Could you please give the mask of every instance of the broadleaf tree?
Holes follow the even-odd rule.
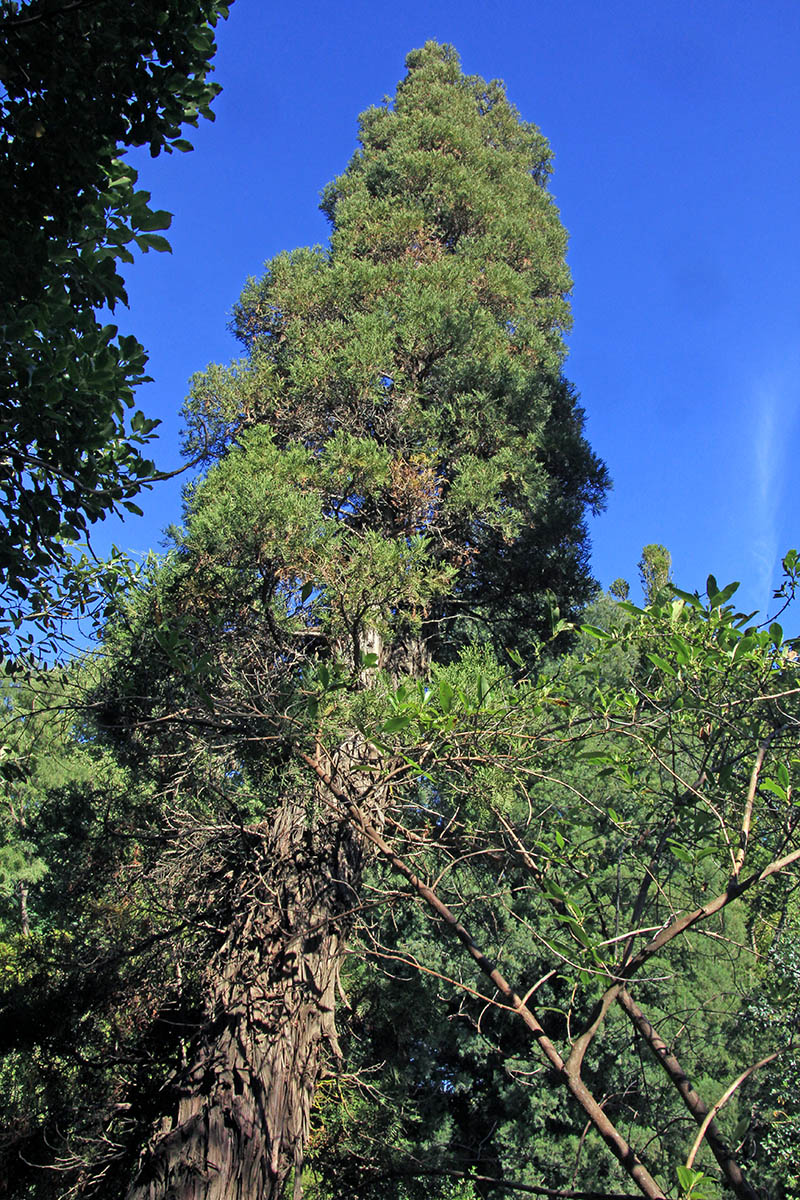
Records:
[[[793,648],[776,623],[757,631],[727,603],[736,585],[718,591],[715,583],[707,603],[684,593],[641,612],[623,602],[615,622],[586,626],[581,650],[529,680],[512,683],[500,665],[465,657],[453,667],[435,668],[425,687],[400,689],[383,739],[416,775],[405,802],[391,811],[391,832],[364,824],[386,867],[369,889],[386,902],[383,919],[367,918],[367,958],[397,978],[421,970],[431,977],[426,1014],[362,1050],[375,1016],[357,1000],[353,1066],[367,1070],[350,1088],[367,1115],[362,1128],[339,1121],[332,1141],[323,1134],[331,1115],[321,1112],[320,1171],[367,1198],[379,1195],[387,1179],[471,1176],[486,1186],[617,1192],[628,1175],[648,1197],[673,1196],[691,1185],[715,1197],[725,1188],[751,1200],[766,1186],[773,1197],[794,1195],[789,1176],[778,1181],[771,1161],[784,1130],[764,1128],[764,1100],[749,1116],[747,1095],[734,1087],[757,1069],[773,1080],[760,1085],[759,1096],[780,1096],[781,1126],[791,1128],[795,1111],[786,1086],[797,1061],[790,1028],[795,1004],[779,974],[787,958],[781,932],[792,919],[800,849],[792,798],[797,776],[798,684]],[[370,1121],[380,1130],[396,1090],[368,1073],[394,1037],[412,1050],[404,1072],[416,1116],[428,1101],[416,1146],[405,1131],[388,1149],[369,1140]],[[420,936],[418,923],[394,915],[413,895],[451,940],[449,951]],[[483,1087],[475,1096],[472,1069],[465,1080],[457,1064],[476,1052]],[[380,1007],[386,987],[374,996],[365,1003]],[[710,1110],[723,1098],[726,1102],[715,1121]],[[602,1159],[603,1142],[618,1163]]]
[[[150,194],[136,188],[137,172],[122,157],[129,148],[147,145],[152,155],[192,148],[182,136],[184,126],[213,115],[210,106],[219,86],[208,79],[215,50],[214,26],[230,7],[219,0],[137,0],[123,5],[110,0],[55,4],[45,0],[4,0],[0,6],[0,262],[0,328],[0,427],[4,449],[0,469],[0,602],[4,608],[0,646],[6,654],[32,644],[53,652],[61,618],[86,605],[101,582],[86,555],[71,555],[69,547],[112,511],[137,510],[134,497],[156,472],[144,451],[157,423],[134,409],[136,387],[146,380],[146,352],[134,335],[124,334],[107,316],[127,300],[120,266],[133,261],[133,250],[169,250],[162,231],[170,225],[170,214],[150,207]]]

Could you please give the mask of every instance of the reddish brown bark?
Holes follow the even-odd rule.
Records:
[[[334,1020],[336,987],[361,869],[361,840],[319,792],[311,806],[299,799],[284,802],[265,828],[248,831],[249,850],[243,852],[238,877],[229,883],[230,895],[220,907],[230,913],[230,927],[208,965],[208,1022],[189,1062],[171,1089],[172,1103],[143,1153],[127,1200],[273,1200],[282,1195],[290,1171],[295,1168],[295,1197],[302,1196],[302,1167],[314,1090],[325,1055],[339,1056]],[[370,784],[369,772],[358,777],[362,792]]]

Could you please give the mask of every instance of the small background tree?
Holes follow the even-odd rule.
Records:
[[[642,555],[638,564],[638,568],[644,596],[645,604],[650,604],[655,600],[659,592],[669,583],[671,575],[671,556],[669,551],[663,546],[659,544],[649,544],[643,547]]]

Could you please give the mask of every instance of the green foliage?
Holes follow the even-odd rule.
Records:
[[[131,762],[175,792],[161,836],[145,810],[152,859],[144,908],[130,892],[107,926],[117,945],[142,936],[165,905],[155,863],[178,861],[172,837],[191,840],[201,825],[223,840],[229,813],[237,822],[269,820],[289,787],[306,785],[291,764],[292,751],[321,742],[333,754],[344,730],[360,726],[392,766],[396,792],[388,812],[394,849],[412,860],[524,996],[565,1056],[618,973],[621,947],[643,948],[657,931],[724,891],[736,865],[756,750],[767,742],[742,860],[733,877],[749,878],[787,850],[786,816],[795,779],[796,675],[778,627],[757,631],[713,586],[710,604],[687,592],[642,609],[599,596],[571,654],[530,677],[514,678],[485,644],[401,683],[373,665],[366,689],[354,664],[334,657],[336,633],[289,659],[294,628],[309,636],[306,609],[327,621],[324,602],[292,581],[273,609],[274,630],[255,608],[261,541],[245,543],[258,504],[282,504],[279,473],[274,496],[260,491],[246,464],[272,461],[274,443],[255,432],[194,492],[183,547],[130,606],[115,647],[130,693],[115,688],[117,722],[134,730],[149,671],[146,734]],[[619,1191],[625,1178],[604,1152],[600,1137],[571,1114],[555,1076],[473,966],[410,897],[388,863],[374,862],[365,885],[359,954],[344,976],[350,1009],[339,1017],[347,1073],[331,1077],[318,1096],[306,1181],[310,1195],[377,1197],[391,1180],[398,1196],[446,1195],[473,1172],[478,1195],[491,1190],[490,1179],[540,1186]],[[779,921],[784,899],[757,887],[663,946],[628,984],[636,1000],[709,1101],[771,1042],[769,1025],[744,1017],[757,1001],[792,1026],[782,986],[762,956],[772,939],[767,912]],[[588,1054],[582,1076],[667,1190],[673,1188],[694,1128],[649,1046],[613,1008]],[[92,1086],[124,1106],[136,1095],[145,1115],[168,1050],[167,1021],[136,1016],[124,974],[110,1009],[127,1022],[124,1044],[132,1064],[121,1092],[103,1075]],[[331,474],[326,463],[298,447],[274,458],[317,515]],[[201,706],[189,649],[214,630],[216,665],[202,677],[212,707]],[[732,1143],[748,1111],[766,1113],[772,1092],[756,1108],[752,1099],[730,1102],[719,1120]],[[721,1194],[714,1159],[702,1151],[697,1177],[680,1186],[711,1197]],[[182,599],[184,626],[171,650],[153,615]],[[775,1153],[777,1129],[748,1123],[753,1154]],[[129,1156],[141,1126],[101,1111]],[[188,975],[203,953],[199,925],[178,950]],[[275,636],[283,673],[270,676],[264,655]],[[38,1129],[51,1127],[53,1098],[38,1101]],[[140,1054],[148,1036],[158,1045],[146,1066]],[[71,1069],[62,1048],[53,1078]],[[263,562],[283,552],[276,535]],[[133,645],[144,660],[131,676]],[[227,533],[216,546],[210,536],[219,524]],[[61,1106],[64,1128],[77,1117]],[[101,1020],[92,1036],[105,1046]],[[34,1103],[24,1089],[19,1111]],[[88,1082],[80,1073],[67,1094]],[[371,459],[376,479],[384,463]]]
[[[594,591],[585,568],[584,509],[601,501],[606,474],[583,439],[581,413],[561,372],[567,311],[563,231],[545,188],[550,156],[539,130],[519,120],[500,85],[462,76],[452,49],[429,44],[413,54],[395,99],[362,117],[360,150],[325,195],[332,245],[278,256],[245,290],[235,318],[246,358],[197,377],[187,411],[190,448],[208,450],[209,472],[186,493],[185,520],[165,561],[153,560],[113,610],[103,647],[83,678],[94,723],[74,722],[35,771],[23,828],[6,822],[18,879],[38,860],[47,870],[30,883],[31,934],[22,936],[9,901],[2,955],[8,1013],[64,1007],[63,1020],[15,1036],[7,1062],[9,1120],[26,1157],[48,1145],[115,1146],[69,1161],[75,1188],[124,1195],[136,1155],[176,1097],[166,1084],[230,1016],[296,987],[293,1020],[322,1011],[312,985],[315,947],[335,930],[346,1001],[305,1079],[320,1073],[303,1186],[312,1197],[466,1197],[525,1187],[621,1192],[637,1153],[660,1189],[715,1200],[724,1188],[708,1135],[691,1171],[684,1165],[697,1125],[674,1086],[686,1073],[708,1103],[793,1026],[793,962],[778,934],[790,919],[792,886],[800,855],[792,804],[799,770],[796,651],[776,622],[760,628],[731,604],[736,587],[708,578],[705,598],[670,587],[667,552],[645,547],[647,607],[631,605],[619,587],[575,611]],[[769,1156],[790,1153],[763,1115],[779,1103],[754,1084],[721,1111],[715,1138],[748,1144],[765,1181]],[[253,956],[236,960],[230,931],[265,922]],[[289,819],[299,832],[290,854],[268,839]],[[296,874],[324,861],[307,899]],[[88,1000],[86,979],[97,962],[106,983]],[[214,978],[222,947],[228,1009]],[[93,1049],[88,1066],[77,1048],[81,1028]],[[779,1096],[793,1086],[789,1055]],[[21,725],[40,730],[39,707]]]
[[[734,591],[714,585],[708,605],[689,593],[640,609],[601,597],[574,653],[535,679],[511,683],[483,651],[434,674],[428,687],[401,686],[390,699],[394,716],[375,734],[419,774],[394,822],[396,852],[406,853],[521,994],[535,989],[531,1005],[565,1056],[619,972],[620,950],[643,946],[681,914],[695,912],[697,923],[659,949],[629,989],[709,1104],[741,1069],[774,1047],[779,1024],[788,1032],[794,1021],[787,936],[783,943],[784,976],[762,957],[757,945],[770,942],[768,912],[778,921],[792,880],[766,893],[757,888],[758,873],[797,847],[785,824],[800,761],[794,755],[797,684],[789,647],[775,626],[758,632],[726,602]],[[485,1175],[538,1185],[618,1190],[624,1180],[601,1160],[593,1131],[580,1138],[552,1087],[520,1025],[514,1026],[453,943],[434,940],[434,928],[398,910],[404,898],[388,865],[372,882],[375,893],[391,899],[385,918],[369,921],[364,953],[394,978],[370,977],[358,1003],[386,1016],[371,1040],[357,1015],[354,1061],[404,1063],[400,1094],[416,1097],[425,1134],[398,1131],[382,1170],[396,1162],[457,1163]],[[667,1190],[678,1180],[687,1195],[719,1196],[718,1170],[708,1151],[691,1177],[683,1166],[694,1127],[652,1050],[617,1009],[610,1011],[584,1065],[582,1076]],[[736,1095],[717,1118],[733,1149],[749,1128],[756,1163],[793,1150],[792,1057],[786,1057],[782,1075],[765,1086],[758,1119]],[[357,1133],[344,1131],[341,1155],[369,1161],[370,1149]],[[704,904],[749,879],[713,917],[704,917]],[[777,1195],[792,1195],[791,1170],[769,1170]],[[372,1120],[401,1103],[375,1093]],[[770,1105],[784,1120],[764,1121]],[[372,1185],[361,1181],[358,1194],[372,1196]],[[335,1146],[318,1148],[338,1162]]]
[[[676,1173],[682,1196],[686,1200],[708,1200],[709,1192],[705,1190],[705,1185],[709,1182],[707,1177],[703,1172],[683,1166],[679,1166]]]
[[[269,430],[259,427],[243,433],[241,441],[192,493],[187,504],[187,531],[182,540],[182,553],[199,564],[210,562],[229,575],[231,595],[266,579],[299,620],[311,595],[316,597],[311,607],[331,638],[350,638],[356,629],[374,628],[385,637],[400,621],[413,622],[425,611],[433,596],[447,589],[453,571],[432,561],[428,538],[422,532],[378,530],[337,518],[358,504],[366,507],[379,503],[391,471],[391,455],[373,440],[337,432],[317,455],[296,442],[279,451]]]
[[[0,7],[0,81],[0,259],[2,263],[0,414],[4,453],[0,469],[0,598],[9,620],[0,636],[0,647],[11,649],[29,639],[18,632],[25,618],[47,639],[58,640],[58,619],[72,602],[85,602],[98,582],[97,574],[75,566],[69,548],[95,521],[120,508],[138,512],[132,498],[154,475],[154,466],[141,452],[158,422],[133,411],[135,387],[145,380],[146,353],[137,340],[99,318],[98,310],[127,303],[119,264],[133,261],[132,249],[165,251],[170,245],[158,231],[169,227],[170,214],[150,208],[150,193],[136,190],[136,172],[119,158],[128,147],[148,145],[152,154],[190,148],[180,136],[183,125],[211,115],[210,104],[219,87],[206,81],[215,49],[213,27],[228,7],[217,0],[139,0],[122,6],[113,0],[55,6],[46,0],[4,0]]]
[[[800,1195],[800,1175],[797,1164],[797,1147],[800,1142],[800,1063],[796,1046],[800,989],[800,955],[797,942],[797,919],[794,901],[789,900],[789,916],[781,922],[776,936],[766,955],[766,967],[759,988],[751,994],[744,1009],[744,1017],[752,1026],[765,1051],[780,1051],[778,1057],[751,1076],[745,1085],[737,1133],[743,1144],[744,1156],[755,1179],[768,1195],[794,1200]]]
[[[115,1112],[122,1121],[121,1135],[138,1125],[120,1107],[123,1093],[134,1097],[145,1125],[152,1066],[164,1061],[157,1032],[161,1013],[170,1008],[173,1020],[179,1014],[170,985],[175,968],[160,950],[163,928],[175,921],[175,913],[153,905],[142,880],[149,849],[138,834],[158,824],[158,806],[92,737],[78,706],[79,682],[51,673],[32,684],[6,686],[3,709],[3,802],[0,811],[0,856],[6,861],[24,837],[28,858],[38,869],[26,872],[28,930],[21,925],[18,904],[5,888],[0,896],[0,1054],[0,1119],[4,1133],[0,1151],[3,1176],[14,1195],[54,1196],[104,1177],[113,1195],[120,1163],[127,1170],[123,1139],[113,1144],[102,1136]],[[33,1169],[32,1163],[53,1168],[49,1173]],[[145,955],[130,952],[144,943]]]
[[[447,593],[430,607],[430,618],[451,622],[467,608],[509,644],[544,621],[543,595],[549,588],[566,614],[592,590],[586,563],[585,509],[600,506],[607,484],[606,472],[583,438],[583,416],[562,373],[570,280],[564,263],[565,235],[548,192],[550,152],[539,130],[518,118],[501,85],[462,75],[453,49],[431,43],[408,58],[409,71],[392,102],[362,115],[360,145],[346,172],[325,189],[323,207],[332,222],[330,249],[302,249],[273,259],[261,280],[250,280],[235,311],[234,328],[248,356],[226,370],[215,366],[195,379],[187,410],[188,448],[219,455],[251,425],[268,428],[277,451],[291,456],[298,445],[330,462],[332,490],[324,516],[352,529],[398,538],[427,534],[432,572],[456,571]]]
[[[670,580],[671,564],[671,556],[669,551],[663,546],[659,544],[649,544],[643,547],[642,554],[638,567],[646,605],[655,600],[662,589],[666,587]],[[626,599],[627,595],[619,598]]]

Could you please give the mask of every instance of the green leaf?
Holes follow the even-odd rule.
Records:
[[[579,921],[573,917],[565,914],[558,914],[558,919],[569,927],[579,942],[587,949],[591,949],[593,943],[586,933]]]
[[[613,636],[606,631],[596,626],[589,624],[583,624],[579,627],[581,631],[598,640],[611,640]]]
[[[750,1127],[752,1119],[751,1113],[745,1112],[741,1116],[736,1125],[733,1136],[734,1143],[737,1144],[743,1140],[747,1133]]]
[[[311,595],[314,589],[314,583],[309,580],[303,586],[300,593],[301,603],[304,605]]]
[[[687,665],[691,658],[691,652],[689,647],[685,640],[678,635],[673,635],[670,639],[669,643],[675,654],[677,661],[683,666]]]
[[[157,210],[155,211],[148,211],[137,218],[136,222],[138,229],[147,232],[166,229],[170,227],[172,220],[172,214],[165,210]]]
[[[646,657],[658,668],[668,675],[675,677],[677,673],[673,665],[661,656],[653,652],[649,652]]]
[[[684,1196],[691,1200],[706,1200],[706,1194],[698,1190],[698,1186],[708,1179],[704,1172],[684,1166],[677,1166],[677,1172],[678,1182]]]
[[[709,606],[712,608],[718,608],[723,606],[739,588],[739,582],[733,582],[720,591],[713,593],[709,592]]]
[[[738,660],[744,657],[751,652],[756,644],[756,639],[750,634],[740,637],[733,649],[731,656],[733,660]]]
[[[410,716],[407,714],[398,714],[387,719],[381,727],[382,732],[391,734],[399,732],[407,728],[410,723]]]
[[[172,253],[172,248],[168,240],[159,234],[155,233],[144,233],[135,237],[136,243],[141,250],[146,252],[152,249],[159,253],[163,252]]]
[[[200,27],[190,32],[189,39],[192,46],[195,50],[202,54],[208,54],[213,44],[213,35],[210,29]]]
[[[440,703],[443,713],[449,713],[451,710],[455,694],[454,690],[450,684],[446,679],[440,679],[438,688]]]
[[[645,610],[633,604],[631,601],[625,600],[617,602],[617,608],[622,611],[634,616],[644,616]]]
[[[697,593],[690,593],[677,588],[672,589],[676,597],[681,599],[692,608],[699,611],[703,606]]]
[[[569,898],[567,892],[554,881],[549,879],[545,879],[543,887],[546,894],[566,904]]]

